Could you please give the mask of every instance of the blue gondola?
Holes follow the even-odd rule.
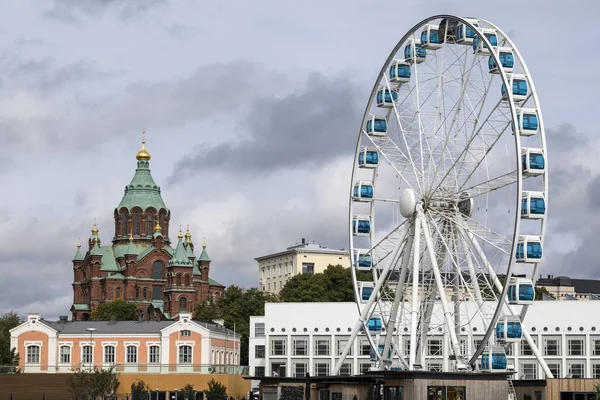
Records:
[[[529,86],[526,78],[524,75],[510,74],[508,77],[509,82],[509,86],[512,86],[513,100],[516,102],[524,101],[528,97],[529,93]],[[506,90],[505,84],[502,84],[501,89],[502,100],[508,100],[508,96]]]
[[[540,219],[545,217],[546,211],[546,207],[545,196],[543,192],[524,191],[522,195],[521,214],[521,218],[526,219]]]
[[[372,114],[366,122],[365,127],[366,133],[371,136],[385,136],[387,132],[387,121],[385,117],[376,116]]]
[[[368,181],[357,181],[354,186],[353,193],[353,199],[356,201],[370,201],[373,199],[373,195],[374,191],[372,182]]]
[[[410,65],[402,60],[394,60],[390,66],[389,71],[389,78],[390,82],[395,83],[405,83],[410,81],[411,74],[411,70]]]
[[[498,48],[498,56],[500,63],[502,67],[506,73],[511,73],[514,67],[514,58],[512,50],[509,48]],[[493,56],[490,55],[488,61],[488,67],[490,73],[498,74],[500,71],[494,60]]]
[[[521,151],[521,159],[522,165],[523,175],[528,176],[543,174],[545,171],[545,158],[542,150],[533,148],[523,148]]]
[[[382,87],[377,91],[376,98],[376,102],[378,107],[389,108],[393,107],[395,102],[397,102],[398,96],[397,92],[386,87]]]
[[[506,370],[507,366],[507,357],[505,351],[500,347],[495,347],[491,349],[486,349],[482,355],[481,362],[481,366],[482,370],[489,371],[501,371]]]
[[[472,44],[473,40],[476,36],[475,30],[473,30],[463,22],[458,22],[456,30],[456,43],[461,44]],[[479,27],[478,20],[474,19],[468,19],[468,18],[464,20],[466,20],[477,28]]]
[[[536,134],[538,130],[539,126],[539,122],[536,110],[534,109],[527,109],[521,108],[516,110],[517,118],[517,125],[519,132],[520,136],[531,136]]]
[[[370,357],[371,361],[376,361],[377,359],[377,355],[373,348],[371,348],[370,353]],[[383,354],[384,350],[384,344],[379,344],[378,347],[377,353],[379,354]],[[387,359],[391,359],[392,353],[392,351],[391,344],[388,353],[388,355]]]
[[[408,41],[404,49],[404,53],[405,61],[411,64],[416,63],[418,64],[424,62],[426,58],[426,50],[421,45],[420,41],[416,40],[414,42],[414,55],[413,52],[413,41]]]
[[[369,331],[373,333],[380,333],[382,330],[383,324],[381,318],[377,317],[373,317],[371,318],[370,318],[367,324],[368,328]]]
[[[426,24],[423,28],[420,39],[421,44],[423,48],[428,49],[435,50],[441,48],[442,44],[441,36],[439,33],[439,25]]]
[[[472,47],[475,54],[488,54],[490,53],[489,49],[485,43],[477,36],[473,40]],[[498,47],[498,39],[495,30],[491,29],[483,29],[482,31],[483,35],[487,38],[493,48]]]
[[[377,168],[379,161],[379,156],[377,150],[371,149],[365,147],[361,149],[358,155],[358,162],[359,168]]]
[[[363,271],[369,271],[372,269],[373,263],[371,255],[364,250],[360,250],[356,249],[354,252],[354,265],[356,270]]]
[[[519,237],[516,249],[516,262],[540,262],[542,258],[543,252],[540,236],[531,236],[523,235]]]
[[[507,297],[510,304],[520,305],[524,305],[533,304],[535,297],[535,291],[534,286],[531,279],[524,278],[520,278],[512,277],[509,284]]]
[[[352,226],[353,236],[369,236],[371,231],[371,221],[369,216],[361,216],[357,215],[353,217]]]
[[[372,282],[359,282],[359,290],[360,302],[363,303],[367,303],[374,289],[374,283]]]
[[[523,335],[523,331],[521,322],[518,317],[504,317],[497,323],[495,331],[496,339],[500,341],[511,342],[516,342],[520,341]]]

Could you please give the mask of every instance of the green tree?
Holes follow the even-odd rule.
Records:
[[[3,370],[7,368],[13,371],[13,367],[18,366],[19,358],[16,348],[11,348],[10,341],[10,330],[21,324],[23,320],[16,312],[10,311],[0,317],[0,372],[8,372]]]
[[[67,379],[67,388],[72,397],[79,400],[83,399],[92,400],[101,399],[115,392],[119,384],[118,378],[119,374],[114,371],[114,367],[103,369],[99,369],[95,367],[93,369],[85,368],[78,368],[72,374],[68,374]]]
[[[208,400],[221,400],[226,399],[227,394],[227,390],[226,386],[219,382],[212,379],[207,383],[208,387],[208,390],[205,390],[206,398]]]
[[[137,320],[140,310],[134,303],[127,302],[121,298],[98,305],[95,310],[91,312],[90,319],[92,320],[105,321],[113,319],[113,318],[119,321],[124,321]]]
[[[535,289],[535,300],[543,300],[544,295],[546,295],[555,299],[555,296],[548,291],[545,287],[541,286],[540,287],[536,286]]]
[[[136,379],[136,381],[131,384],[131,400],[147,400],[150,392],[150,388],[148,384],[147,384],[142,380]]]
[[[195,400],[194,398],[194,394],[195,390],[193,384],[192,384],[187,383],[178,393],[178,399],[176,400]]]

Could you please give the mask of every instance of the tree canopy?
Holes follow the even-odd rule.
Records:
[[[120,321],[126,321],[137,320],[140,310],[134,303],[127,302],[121,298],[98,305],[95,310],[91,312],[90,319],[92,320],[105,321],[113,319]]]
[[[545,287],[541,286],[536,286],[535,289],[535,300],[544,300],[544,295],[545,295],[554,299],[555,299],[555,296],[546,289]]]
[[[19,356],[15,348],[11,348],[10,343],[10,330],[21,324],[23,320],[16,312],[10,311],[0,317],[0,367],[5,366],[17,366],[19,361]]]

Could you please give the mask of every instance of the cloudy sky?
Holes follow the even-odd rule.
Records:
[[[347,247],[347,200],[354,147],[362,113],[376,75],[392,47],[413,24],[430,15],[444,13],[479,16],[493,21],[513,38],[526,59],[538,89],[546,123],[551,171],[551,218],[543,273],[563,273],[576,277],[600,278],[596,253],[600,219],[600,166],[598,160],[597,117],[600,113],[596,72],[600,69],[597,40],[598,5],[594,0],[573,2],[521,1],[484,1],[398,0],[327,1],[305,0],[203,1],[177,0],[0,0],[0,272],[0,311],[42,312],[49,317],[67,313],[72,301],[72,260],[78,236],[86,242],[95,216],[103,243],[109,243],[113,233],[112,214],[134,172],[141,131],[145,126],[153,174],[172,213],[172,226],[190,224],[196,243],[205,235],[212,260],[211,276],[224,283],[249,287],[258,284],[255,257],[284,249],[305,237],[335,248]]]

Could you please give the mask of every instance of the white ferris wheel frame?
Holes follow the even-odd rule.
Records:
[[[454,20],[467,26],[472,30],[488,49],[494,48],[480,29],[470,22],[474,19],[442,14],[426,18],[412,27],[402,38],[393,49],[383,65],[376,80],[364,113],[357,141],[350,187],[349,214],[349,234],[351,265],[355,297],[358,310],[360,316],[343,351],[333,370],[333,374],[338,374],[361,329],[367,331],[367,323],[374,309],[373,304],[377,302],[378,293],[384,283],[385,277],[405,246],[419,248],[420,235],[418,231],[422,229],[432,264],[436,263],[431,240],[431,233],[426,220],[418,209],[414,226],[403,228],[402,224],[379,242],[375,243],[374,201],[370,207],[370,220],[371,226],[369,234],[371,249],[385,241],[393,234],[398,234],[400,230],[404,230],[390,254],[391,259],[378,276],[373,269],[374,285],[372,294],[366,304],[361,304],[354,257],[353,214],[353,193],[358,165],[358,159],[365,125],[370,115],[374,99],[382,80],[386,80],[389,89],[386,73],[395,56],[410,39],[418,36],[417,32],[425,25],[434,20]],[[499,69],[498,74],[506,90],[514,134],[517,168],[514,224],[513,237],[506,274],[506,284],[502,285],[492,268],[487,263],[488,271],[494,286],[500,293],[498,299],[502,299],[504,304],[498,304],[481,343],[470,357],[468,364],[474,371],[476,362],[493,332],[503,310],[523,321],[529,305],[523,305],[520,314],[507,301],[508,281],[512,275],[521,222],[521,199],[523,176],[521,160],[521,139],[517,129],[517,107],[514,100],[511,82],[502,65],[497,51],[489,51]],[[513,53],[515,61],[519,63],[525,76],[535,108],[538,120],[538,133],[545,164],[545,171],[541,176],[545,198],[546,214],[540,221],[540,242],[544,243],[547,221],[548,199],[548,157],[542,112],[533,80],[524,60],[516,46],[506,33],[489,21],[479,18],[477,20],[494,29],[503,37]],[[547,377],[553,377],[540,352],[528,331],[523,325],[523,337],[528,343]],[[375,351],[378,359],[377,369],[384,370],[386,366],[382,356],[389,353],[395,329],[386,329],[385,340],[383,352]],[[412,290],[413,306],[411,313],[411,343],[414,343],[417,334],[415,325],[417,297],[417,290]],[[398,354],[398,358],[404,369],[413,369],[416,362],[415,346],[411,345],[408,363],[402,354]],[[400,294],[408,269],[409,256],[404,258],[396,292]],[[486,260],[485,255],[471,234],[463,231],[463,238],[468,237],[482,259]],[[456,355],[458,343],[454,329],[448,329],[451,347]],[[394,326],[398,305],[395,300],[387,326]],[[446,324],[450,324],[448,308],[444,295],[440,297],[446,320]],[[540,262],[534,262],[531,274],[531,281],[535,284]],[[372,335],[367,333],[366,337],[372,349],[378,349],[379,343],[375,343]],[[417,288],[419,276],[412,274],[412,286]],[[419,257],[413,257],[414,269],[418,270]],[[439,274],[434,272],[437,286],[441,285]],[[423,128],[419,122],[419,137],[422,142]],[[415,84],[417,100],[419,95],[419,86]],[[372,186],[376,187],[374,172]],[[386,156],[380,153],[380,162]],[[448,45],[444,36],[443,46]],[[467,246],[464,240],[461,246]],[[418,70],[415,66],[415,76]],[[413,41],[413,55],[415,50]]]

